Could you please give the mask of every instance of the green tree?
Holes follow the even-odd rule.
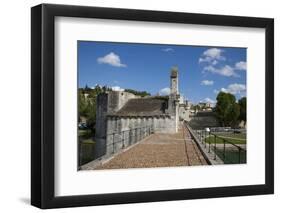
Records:
[[[236,99],[234,95],[230,94],[231,93],[220,92],[217,96],[216,100],[217,100],[216,106],[215,109],[216,115],[218,119],[222,126],[231,126],[233,127],[238,124],[237,123],[240,113],[240,107],[238,103],[236,103]]]
[[[191,108],[192,110],[196,110],[197,111],[201,110],[201,108],[197,103],[196,105],[192,105]]]
[[[241,98],[238,102],[240,107],[240,114],[239,119],[240,121],[244,121],[246,124],[246,104],[247,100],[246,97]]]
[[[239,104],[235,102],[230,108],[230,111],[227,116],[227,122],[229,126],[233,127],[237,126],[239,118],[240,112],[240,108]]]
[[[87,122],[87,127],[91,130],[94,135],[95,133],[96,113],[96,106],[97,96],[101,93],[102,93],[113,90],[110,87],[97,85],[93,88],[89,88],[87,84],[84,88],[79,88],[78,91],[78,118],[79,122],[82,116],[86,118]],[[128,89],[124,91],[130,92],[136,95],[142,96],[143,97],[151,94],[145,91],[139,91]]]
[[[93,88],[89,88],[86,84],[85,88],[79,88],[78,91],[78,110],[79,122],[81,116],[85,117],[87,121],[87,126],[93,133],[95,132],[96,112],[96,101],[97,95],[101,93],[106,91],[109,88],[105,87],[102,87],[102,88],[98,85],[97,85]]]
[[[94,133],[95,128],[93,127],[95,127],[96,119],[96,98],[90,98],[92,99],[88,99],[87,104],[87,111],[86,115],[87,121],[87,127],[91,129]]]
[[[79,116],[86,116],[87,112],[87,104],[86,99],[83,93],[79,91],[78,96],[78,104]]]
[[[144,97],[147,96],[151,96],[151,94],[145,91],[138,91],[131,89],[125,89],[125,92],[128,92],[138,96]]]

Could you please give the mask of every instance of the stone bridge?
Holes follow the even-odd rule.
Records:
[[[82,170],[103,169],[111,169],[134,168],[170,167],[184,166],[207,165],[207,162],[202,154],[199,149],[197,145],[193,140],[187,128],[183,125],[181,125],[179,131],[176,133],[171,134],[163,133],[156,133],[149,136],[145,138],[139,142],[129,147],[114,155],[110,158],[106,160],[102,161],[98,163],[95,161],[86,164],[81,167]]]

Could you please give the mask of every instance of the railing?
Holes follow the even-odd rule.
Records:
[[[94,156],[95,142],[93,140],[89,139],[83,139],[79,137],[78,146],[78,166],[80,166],[91,161],[95,159]]]
[[[110,133],[106,135],[105,147],[103,148],[106,150],[104,154],[98,158],[95,154],[94,150],[96,149],[96,145],[95,142],[89,142],[81,137],[79,137],[78,150],[78,166],[80,166],[90,161],[99,159],[104,156],[109,156],[115,153],[120,150],[128,147],[134,144],[148,136],[154,133],[154,129],[152,125],[147,126],[134,128],[117,132]]]
[[[107,150],[111,150],[111,154],[113,154],[120,150],[130,146],[150,135],[154,133],[154,130],[152,125],[148,125],[150,126],[139,127],[121,131],[119,132],[115,132],[108,134],[107,135],[107,141],[110,141],[106,145]]]
[[[194,130],[199,140],[204,146],[208,151],[210,154],[211,148],[214,152],[213,160],[214,159],[215,161],[218,156],[225,164],[246,163],[246,147],[242,148],[243,145],[239,145],[232,142],[229,138],[222,136],[220,136],[210,131],[202,130]],[[240,139],[239,140],[238,138],[233,140],[241,141],[244,139]]]
[[[237,132],[246,134],[246,129],[240,129],[242,128],[236,129],[234,129],[230,127],[213,127],[209,129],[212,131],[210,132],[215,133],[235,133]]]

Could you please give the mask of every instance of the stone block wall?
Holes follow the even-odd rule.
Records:
[[[189,121],[190,119],[189,115],[189,111],[186,106],[179,106],[179,118],[183,120]]]
[[[155,133],[176,133],[175,126],[176,121],[175,117],[168,116],[148,117],[119,117],[109,116],[107,119],[107,131],[106,146],[106,154],[109,155],[117,152],[123,148],[127,147],[139,141],[150,134]]]
[[[133,98],[137,98],[139,96],[135,96],[134,94],[122,91],[112,91],[108,92],[108,112],[110,113],[115,112],[122,108],[127,102],[129,100]]]
[[[107,121],[106,123],[107,117],[107,112],[108,98],[108,94],[104,93],[97,96],[96,116],[96,123],[95,130],[96,128],[95,143],[95,148],[94,152],[95,158],[98,158],[106,154],[106,138],[107,130],[106,132],[107,126]]]
[[[220,125],[214,113],[205,113],[202,115],[198,113],[197,114],[197,115],[191,117],[190,122],[189,120],[189,124],[193,130],[199,130],[204,129],[208,127],[209,128],[216,127],[220,126]]]
[[[107,140],[107,136],[110,132],[108,131],[117,131],[118,127],[118,125],[122,125],[121,122],[112,123],[108,123],[107,118],[107,114],[110,113],[118,111],[118,110],[124,106],[129,99],[135,98],[138,97],[133,94],[127,92],[119,91],[111,91],[109,92],[100,94],[97,96],[96,117],[96,128],[95,126],[96,131],[95,142],[96,142],[95,149],[95,158],[98,158],[108,153]]]

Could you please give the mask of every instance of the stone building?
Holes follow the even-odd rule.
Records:
[[[121,149],[130,145],[155,132],[170,133],[174,133],[178,131],[179,117],[179,101],[178,78],[178,72],[177,68],[172,68],[170,78],[170,94],[168,97],[162,96],[158,96],[140,97],[124,91],[110,91],[98,95],[97,100],[96,123],[96,133],[95,158],[99,158],[103,156],[109,156]]]
[[[209,128],[219,127],[220,126],[215,114],[215,112],[209,111],[199,111],[192,116],[190,116],[189,124],[192,129],[196,130],[200,130],[204,129],[208,127]]]
[[[179,119],[181,120],[190,121],[190,103],[186,100],[182,100],[184,101],[180,102],[179,107]]]

